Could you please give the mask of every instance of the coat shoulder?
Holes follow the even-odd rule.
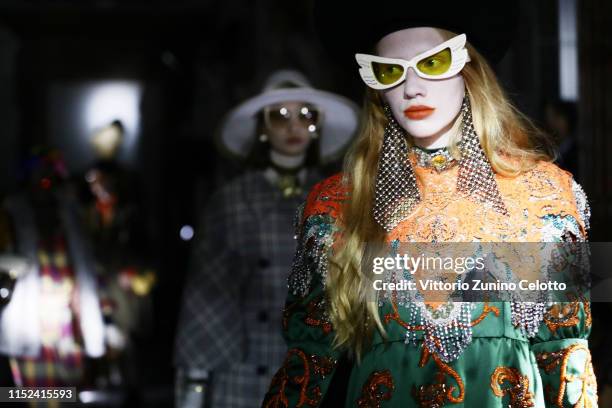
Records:
[[[305,204],[303,218],[303,220],[313,215],[328,215],[335,219],[339,217],[341,213],[341,209],[344,202],[348,197],[349,193],[349,187],[343,173],[337,173],[315,184],[309,193]]]
[[[548,196],[553,198],[554,202],[547,206],[542,205],[542,209],[551,208],[556,209],[560,215],[570,215],[578,221],[582,230],[584,235],[590,227],[589,221],[591,214],[589,202],[585,192],[582,187],[575,179],[571,172],[563,169],[554,163],[547,161],[540,161],[531,171],[527,172],[523,175],[523,181],[526,181],[525,185],[528,189],[527,193],[531,196],[537,196],[541,201]]]

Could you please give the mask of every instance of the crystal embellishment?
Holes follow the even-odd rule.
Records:
[[[409,216],[421,199],[414,170],[407,156],[408,152],[407,134],[394,118],[391,109],[387,104],[383,108],[388,121],[385,131],[379,161],[376,182],[373,214],[374,220],[388,232]],[[492,167],[482,147],[474,127],[469,99],[466,93],[461,109],[462,117],[461,129],[462,135],[458,145],[461,154],[456,190],[466,198],[483,204],[504,215],[509,215],[498,188]],[[440,170],[446,168],[452,155],[439,157],[437,154],[429,158],[428,163]]]
[[[415,146],[410,149],[411,151],[416,154],[418,165],[422,167],[433,167],[436,171],[441,172],[453,166],[456,162],[456,161],[447,148],[441,148],[430,152]]]
[[[384,110],[388,123],[385,129],[382,147],[379,160],[375,191],[375,200],[373,210],[373,216],[377,223],[383,227],[386,231],[390,231],[409,214],[420,201],[420,195],[417,185],[415,174],[407,157],[408,147],[405,132],[394,119],[391,109],[388,105],[384,105]]]
[[[460,167],[457,182],[457,191],[463,194],[468,198],[485,204],[490,206],[497,212],[505,215],[509,215],[508,211],[499,192],[491,165],[482,148],[477,134],[474,128],[470,104],[469,99],[466,94],[461,110],[463,115],[462,124],[462,137],[459,143],[461,154]]]

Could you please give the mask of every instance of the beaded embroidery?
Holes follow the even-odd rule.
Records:
[[[441,241],[464,242],[484,241],[533,242],[561,242],[567,240],[585,241],[590,211],[584,191],[570,176],[550,163],[543,162],[534,169],[516,179],[500,178],[498,184],[511,217],[507,217],[456,195],[446,196],[446,192],[453,191],[457,174],[457,167],[450,168],[444,175],[436,176],[435,169],[414,167],[423,179],[425,195],[421,206],[388,234],[389,241],[436,242],[435,236]],[[297,227],[298,246],[289,282],[290,291],[295,295],[304,296],[309,292],[314,275],[320,278],[321,284],[325,285],[329,257],[339,230],[335,221],[340,215],[339,202],[348,197],[338,175],[324,181],[309,197],[309,202],[296,218],[303,218],[302,224]],[[420,299],[394,299],[407,310],[402,313],[406,330],[406,343],[417,344],[415,330],[423,330],[424,344],[444,362],[454,361],[472,341],[472,325],[471,316],[474,303],[449,301],[435,311]],[[537,301],[526,302],[513,299],[510,303],[511,323],[528,337],[535,337],[551,302],[543,298]],[[396,310],[396,316],[386,320],[398,320],[400,315]],[[392,300],[383,296],[379,304]],[[399,272],[395,279],[407,278]],[[424,228],[429,220],[438,220]],[[455,204],[455,200],[462,200],[460,206]],[[445,224],[446,230],[440,231]],[[473,219],[472,223],[464,222]]]
[[[553,304],[546,312],[543,317],[544,322],[553,335],[560,327],[571,327],[577,325],[580,321],[579,315],[580,309],[580,304],[582,303],[585,315],[585,324],[588,328],[592,324],[591,319],[590,304],[583,295],[580,295],[578,299],[574,294],[568,294],[569,302],[562,302]]]
[[[360,408],[380,408],[382,400],[390,400],[395,387],[392,376],[389,370],[384,370],[382,371],[376,371],[371,374],[365,384],[363,385],[361,397],[357,400],[357,406]]]
[[[288,287],[290,292],[297,296],[304,297],[309,292],[314,276],[318,276],[322,285],[325,286],[328,262],[328,256],[334,244],[334,236],[339,230],[336,225],[336,220],[339,216],[339,208],[342,201],[348,196],[341,175],[337,174],[324,180],[315,186],[309,195],[307,201],[297,208],[294,220],[295,233],[294,238],[298,241],[290,275],[288,279]]]
[[[329,334],[332,330],[332,326],[326,305],[325,296],[321,296],[317,298],[310,301],[306,307],[307,314],[305,318],[305,323],[312,327],[320,327],[324,334]]]
[[[447,364],[445,364],[435,353],[430,353],[428,349],[424,346],[419,363],[419,367],[424,367],[431,356],[438,369],[435,378],[434,384],[422,385],[418,387],[414,386],[412,392],[420,407],[425,408],[442,408],[447,402],[458,403],[464,402],[465,392],[465,385],[460,375]],[[446,386],[446,376],[450,377],[457,383],[457,388],[454,385]]]
[[[313,273],[319,276],[322,284],[325,285],[328,262],[328,252],[331,248],[333,244],[333,235],[337,230],[334,224],[334,220],[328,214],[319,214],[308,217],[305,221],[301,233],[298,233],[298,245],[292,266],[292,271],[288,281],[288,286],[294,295],[304,297],[309,291],[313,277]]]
[[[428,151],[414,145],[410,150],[416,154],[419,166],[424,167],[432,167],[439,172],[444,171],[456,163],[456,161],[448,149],[444,147],[433,151]]]
[[[472,302],[447,301],[434,308],[428,304],[418,292],[415,296],[411,291],[379,291],[379,306],[383,306],[386,301],[394,306],[395,316],[387,317],[387,321],[392,319],[399,322],[399,314],[395,305],[402,306],[406,311],[407,319],[401,320],[406,330],[405,344],[417,345],[417,330],[423,330],[423,341],[430,352],[438,354],[442,361],[447,362],[455,360],[472,341],[471,313],[476,304]],[[412,275],[407,271],[401,271],[390,269],[385,272],[385,282],[396,282],[401,279],[412,280]],[[393,241],[391,255],[395,257],[399,245],[399,241]],[[460,277],[465,275],[458,275],[458,281]]]
[[[572,191],[573,191],[581,220],[584,225],[586,230],[590,230],[590,220],[591,212],[587,197],[583,189],[580,184],[573,180],[572,185]]]
[[[493,374],[491,376],[491,381],[490,385],[495,395],[502,398],[505,395],[509,395],[510,399],[510,403],[508,406],[512,408],[525,408],[534,407],[533,395],[529,390],[529,378],[521,374],[519,370],[513,367],[497,367]],[[508,383],[508,386],[502,388],[503,383]]]
[[[278,387],[278,391],[274,394],[268,395],[263,403],[263,407],[268,408],[276,408],[283,407],[288,408],[289,406],[302,407],[308,406],[312,407],[319,406],[322,398],[321,388],[318,386],[311,387],[311,381],[313,376],[324,378],[332,372],[336,365],[337,361],[328,357],[313,355],[308,356],[303,350],[296,348],[291,348],[288,352],[284,362],[282,366],[272,379],[270,388]],[[299,397],[294,406],[290,405],[286,390],[289,387],[297,387],[299,390]],[[294,369],[298,365],[302,372],[296,376]]]
[[[563,401],[567,391],[567,385],[573,382],[578,382],[581,384],[579,397],[572,407],[592,407],[596,406],[597,398],[597,384],[593,369],[590,351],[584,344],[574,344],[566,348],[557,351],[536,353],[536,358],[539,368],[544,370],[549,375],[558,371],[559,379],[559,387],[556,394],[548,383],[547,386],[548,398],[551,403],[560,407],[564,406]],[[579,371],[583,374],[579,375],[567,373],[572,371],[569,365],[569,361],[573,353],[579,352],[585,353],[584,368]]]

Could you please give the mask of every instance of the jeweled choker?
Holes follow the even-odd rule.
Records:
[[[411,151],[415,153],[417,158],[417,164],[422,167],[431,167],[440,172],[452,167],[457,162],[450,152],[447,147],[444,147],[436,149],[426,149],[416,146],[411,147]]]

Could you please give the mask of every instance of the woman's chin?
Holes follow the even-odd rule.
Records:
[[[439,132],[433,132],[430,130],[425,131],[421,129],[416,129],[418,130],[409,129],[411,130],[406,129],[407,133],[416,141],[425,141],[435,139],[438,134],[439,136]]]

